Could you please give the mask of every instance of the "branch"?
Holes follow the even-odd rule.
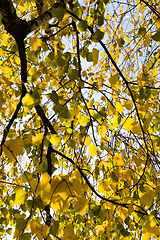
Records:
[[[35,106],[35,108],[37,112],[37,113],[40,117],[45,127],[46,125],[50,130],[52,134],[57,134],[57,133],[54,129],[48,118],[46,117],[42,108],[39,104],[38,106]]]
[[[97,192],[89,181],[86,175],[84,174],[82,169],[70,158],[66,156],[62,153],[52,148],[53,153],[54,152],[63,158],[64,158],[70,162],[74,165],[75,165],[78,170],[80,173],[82,177],[86,182],[88,186],[93,192],[96,196],[103,200],[111,203],[117,206],[121,206],[128,209],[128,208],[130,204],[128,204],[120,203],[110,199],[108,199],[102,196]],[[134,210],[135,212],[148,216],[148,214],[145,210],[140,207],[142,206],[137,206],[136,204],[136,207],[138,207],[142,210],[144,211],[142,212],[138,210]]]

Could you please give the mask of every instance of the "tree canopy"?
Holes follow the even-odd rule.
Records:
[[[117,0],[61,0],[0,0],[0,132],[1,136],[0,151],[1,158],[0,177],[0,233],[1,239],[8,239],[10,234],[14,239],[27,240],[34,239],[43,240],[59,239],[66,240],[84,239],[89,240],[118,239],[160,239],[160,176],[160,108],[159,97],[160,81],[159,77],[160,65],[160,0],[145,1]]]

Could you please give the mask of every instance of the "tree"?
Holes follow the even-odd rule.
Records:
[[[159,88],[160,50],[160,4],[158,0],[124,1],[98,0],[83,1],[29,0],[1,0],[0,9],[1,16],[0,51],[0,72],[1,76],[0,87],[1,140],[0,197],[0,234],[2,239],[8,238],[14,230],[14,239],[65,239],[158,239],[160,235],[160,214],[159,210],[160,196],[160,133]]]

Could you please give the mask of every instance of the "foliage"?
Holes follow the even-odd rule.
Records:
[[[34,0],[1,0],[0,11],[1,15],[0,24],[0,126],[1,140],[0,153],[1,157],[0,180],[0,235],[2,239],[12,234],[14,239],[26,240],[33,239],[61,239],[65,240],[82,239],[158,239],[160,235],[160,214],[159,210],[160,196],[160,180],[159,176],[160,168],[160,111],[159,97],[160,41],[160,0],[123,1],[101,0],[78,1]]]

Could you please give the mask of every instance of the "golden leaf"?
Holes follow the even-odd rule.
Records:
[[[32,142],[34,146],[39,146],[41,144],[43,137],[44,136],[40,133],[39,133],[34,136],[32,136]]]
[[[22,189],[18,189],[16,193],[15,202],[15,204],[23,204],[25,201],[26,195],[27,193]]]
[[[39,48],[38,47],[42,45],[42,40],[39,38],[35,36],[35,37],[30,38],[29,43],[29,44],[31,47],[33,51],[35,51]]]
[[[90,145],[89,148],[89,152],[92,158],[93,157],[96,155],[97,151],[97,147],[94,145]]]

